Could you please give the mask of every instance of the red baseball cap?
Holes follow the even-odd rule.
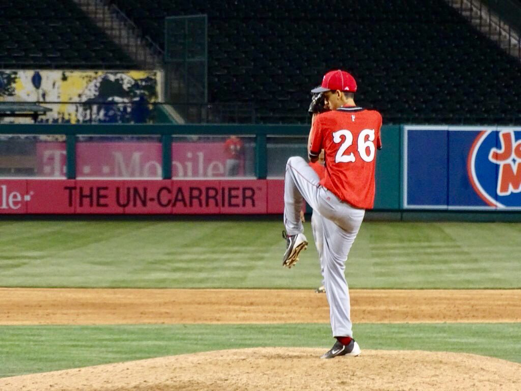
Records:
[[[352,75],[345,71],[338,70],[327,72],[323,78],[321,86],[311,90],[311,93],[317,93],[329,91],[333,90],[337,90],[351,92],[356,92],[357,88],[356,82]]]

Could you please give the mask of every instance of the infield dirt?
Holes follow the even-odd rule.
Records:
[[[187,289],[34,289],[0,288],[0,325],[33,325],[54,324],[69,325],[92,324],[167,324],[216,323],[225,324],[248,323],[329,323],[329,309],[325,294],[317,294],[310,290],[239,290],[221,289],[217,290]],[[428,323],[461,322],[489,323],[496,322],[521,322],[521,290],[351,290],[352,318],[355,323]]]
[[[258,348],[209,352],[106,365],[0,379],[0,390],[5,391],[66,391],[93,391],[254,390],[280,389],[285,390],[521,390],[521,364],[492,358],[466,354],[414,351],[364,351],[359,358],[343,357],[325,361],[318,359],[323,350],[303,348]],[[326,296],[308,291],[288,290],[157,290],[115,289],[12,289],[0,289],[0,325],[95,324],[258,323],[329,323],[329,312]],[[352,290],[352,315],[355,323],[521,322],[521,290]]]

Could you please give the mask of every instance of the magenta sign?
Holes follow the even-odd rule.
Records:
[[[172,146],[172,178],[207,178],[222,177],[226,176],[226,162],[227,158],[224,147],[224,143],[174,143]],[[239,176],[244,175],[244,160],[239,171]]]
[[[7,214],[177,214],[202,214],[206,215],[225,214],[250,214],[283,213],[283,181],[279,180],[171,180],[125,180],[81,179],[77,180],[49,179],[0,179],[0,215]]]
[[[157,179],[162,177],[162,147],[160,143],[148,142],[77,142],[76,147],[76,172],[78,178],[142,178]],[[185,142],[172,144],[172,178],[217,178],[226,176],[226,162],[227,158],[223,143],[211,142]],[[64,177],[66,173],[66,148],[65,143],[55,142],[46,142],[37,144],[37,171],[39,176],[56,177]],[[244,162],[242,159],[239,170],[239,176],[244,176]]]

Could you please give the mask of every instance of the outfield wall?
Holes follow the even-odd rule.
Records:
[[[0,184],[0,214],[110,214],[114,215],[171,214],[182,215],[187,214],[204,215],[227,214],[278,214],[283,212],[283,180],[66,180],[41,180],[1,179]]]
[[[296,155],[305,156],[309,126],[257,125],[0,125],[0,214],[261,214],[282,214],[283,177],[287,158]],[[383,149],[377,153],[377,191],[375,206],[376,212],[467,211],[489,212],[521,210],[521,128],[503,127],[406,126],[384,126],[382,130]]]

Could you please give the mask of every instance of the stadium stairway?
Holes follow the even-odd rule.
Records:
[[[163,53],[159,47],[151,42],[147,42],[142,36],[140,30],[115,6],[96,0],[73,0],[84,13],[117,44],[122,48],[124,52],[136,62],[142,69],[154,69],[161,68],[162,64],[162,57]]]
[[[490,39],[495,42],[507,53],[521,60],[521,40],[520,36],[521,22],[521,2],[512,1],[504,2],[494,2],[486,1],[487,4],[480,0],[445,0],[476,28]]]

